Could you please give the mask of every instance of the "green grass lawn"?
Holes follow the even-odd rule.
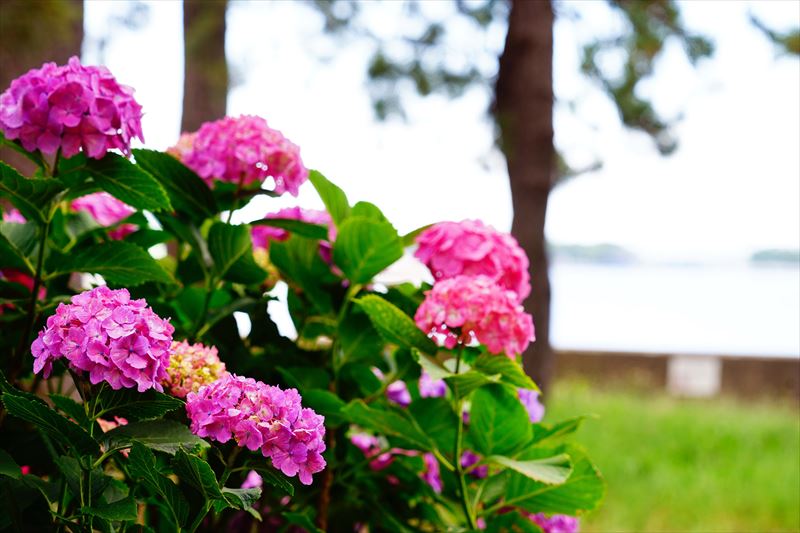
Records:
[[[662,392],[598,387],[575,381],[561,381],[555,385],[546,421],[582,414],[594,414],[599,418],[587,420],[574,439],[584,445],[608,482],[607,494],[602,508],[582,520],[582,532],[745,532],[800,531],[800,412],[789,402],[751,402],[726,398],[691,400],[672,398]]]

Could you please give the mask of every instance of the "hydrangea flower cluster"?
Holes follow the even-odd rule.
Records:
[[[276,212],[265,215],[263,219],[289,219],[327,226],[330,226],[332,222],[331,218],[327,211],[321,210],[305,209],[298,206],[293,207],[284,208]],[[268,226],[253,226],[251,232],[251,237],[254,248],[259,248],[268,249],[270,241],[283,241],[289,238],[289,232],[280,228]],[[326,242],[327,246],[330,250],[330,243]]]
[[[530,341],[534,340],[534,328],[531,316],[525,312],[513,293],[504,289],[485,276],[458,276],[437,282],[427,293],[415,316],[415,322],[419,328],[441,340],[447,348],[453,348],[459,343],[468,344],[476,340],[485,345],[491,354],[504,354],[512,358],[526,349]]]
[[[518,397],[520,401],[525,408],[528,414],[531,423],[535,423],[539,422],[543,419],[545,411],[545,406],[539,402],[539,392],[529,389],[518,389]]]
[[[231,374],[227,374],[216,381],[188,394],[186,407],[192,430],[196,435],[225,443],[233,437],[238,445],[254,451],[260,449],[264,456],[271,458],[273,466],[288,476],[298,476],[302,484],[309,485],[312,481],[312,475],[322,470],[326,464],[321,454],[326,448],[325,441],[324,417],[317,414],[311,409],[301,407],[301,397],[295,389],[284,390],[253,379]]]
[[[100,225],[106,227],[114,225],[123,220],[135,212],[135,209],[114,197],[106,192],[97,192],[78,198],[71,203],[72,209],[76,211],[85,211]],[[120,240],[137,230],[137,226],[132,224],[123,224],[107,233],[113,239]]]
[[[19,140],[26,151],[40,150],[44,154],[54,154],[60,149],[63,156],[72,157],[82,149],[89,158],[102,158],[108,150],[117,149],[128,155],[132,138],[144,140],[141,127],[142,109],[133,97],[133,89],[119,84],[111,73],[103,66],[84,66],[74,55],[66,65],[58,66],[54,63],[45,63],[40,69],[33,69],[13,81],[10,86],[0,97],[0,129],[8,139]]]
[[[577,533],[579,530],[579,522],[578,518],[572,516],[555,514],[549,517],[542,513],[529,513],[522,511],[520,512],[542,529],[543,533]]]
[[[400,455],[411,457],[420,455],[419,451],[393,448],[381,454],[382,447],[378,437],[362,433],[355,433],[350,436],[351,443],[361,450],[366,458],[371,459],[369,463],[370,469],[374,471],[380,471],[390,466],[394,461],[395,457]],[[423,461],[423,471],[419,473],[419,477],[429,485],[436,493],[441,493],[443,485],[438,461],[432,453],[423,453],[422,457]],[[393,476],[388,476],[388,481],[393,484],[398,484],[399,480]]]
[[[508,234],[499,232],[477,220],[467,220],[460,222],[444,222],[433,225],[421,233],[416,240],[418,247],[415,254],[430,270],[436,281],[452,278],[461,275],[473,276],[480,275],[486,276],[517,295],[518,301],[522,301],[530,292],[529,262],[525,253],[514,238]]]
[[[168,393],[179,398],[184,398],[191,392],[197,392],[201,386],[209,384],[227,374],[225,364],[219,360],[217,347],[207,347],[200,343],[190,344],[185,341],[172,341],[170,362],[167,371],[168,376],[162,383]]]
[[[225,117],[216,121],[204,123],[197,132],[183,135],[175,147],[169,151],[212,186],[215,179],[244,186],[262,182],[269,177],[273,177],[275,183],[273,191],[277,194],[289,193],[297,197],[299,187],[307,180],[308,172],[301,159],[298,146],[286,139],[282,133],[269,127],[266,120],[260,117],[243,115],[239,117]]]
[[[472,451],[470,450],[465,450],[462,454],[460,461],[462,468],[468,469],[480,461],[480,456]],[[488,474],[488,465],[482,465],[472,469],[469,473],[470,476],[480,479],[485,478]]]
[[[112,290],[104,285],[71,297],[71,304],[59,304],[55,314],[48,317],[46,325],[31,346],[35,373],[43,372],[43,377],[49,377],[54,361],[65,357],[73,370],[88,372],[92,385],[104,381],[114,389],[137,387],[139,393],[152,388],[163,392],[161,383],[166,377],[174,328],[169,322],[156,315],[143,299],[131,300],[129,292],[125,289]]]

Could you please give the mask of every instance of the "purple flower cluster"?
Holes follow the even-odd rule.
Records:
[[[81,197],[74,200],[71,204],[72,209],[79,211],[85,211],[100,225],[106,227],[115,225],[135,212],[135,209],[114,197],[106,192],[95,192]],[[116,240],[120,240],[137,230],[137,226],[133,224],[123,224],[108,232],[109,237]]]
[[[39,150],[46,154],[54,154],[60,149],[63,156],[68,158],[83,150],[88,157],[101,159],[109,149],[118,149],[128,155],[131,141],[135,136],[143,141],[141,126],[142,109],[133,97],[133,89],[119,84],[105,66],[83,66],[77,57],[71,57],[67,65],[58,66],[54,63],[45,63],[40,69],[33,69],[13,81],[10,86],[0,97],[0,128],[6,137],[13,140],[18,139],[27,151]]]
[[[312,410],[301,406],[301,397],[295,389],[284,390],[253,379],[226,373],[221,379],[188,394],[186,407],[192,430],[196,435],[225,443],[233,437],[238,445],[254,451],[260,449],[264,456],[271,458],[273,466],[288,476],[298,476],[302,484],[309,485],[312,481],[312,475],[322,470],[327,464],[320,454],[325,450],[323,417]]]
[[[469,450],[465,450],[462,454],[460,461],[462,468],[468,469],[479,462],[481,458],[479,455]],[[469,473],[472,476],[479,479],[485,478],[488,474],[488,465],[481,465],[472,469]]]
[[[248,186],[254,183],[260,184],[270,176],[275,182],[273,192],[280,194],[287,192],[297,197],[299,187],[307,180],[308,172],[301,159],[299,147],[284,137],[282,133],[269,127],[266,120],[260,117],[246,115],[238,117],[225,117],[216,121],[204,123],[197,132],[182,135],[178,144],[169,151],[212,186],[215,179],[226,182]]]
[[[545,406],[539,402],[539,392],[529,389],[518,389],[518,397],[520,401],[525,408],[528,414],[531,423],[535,423],[539,422],[543,419],[545,411]]]
[[[129,292],[125,289],[113,290],[103,286],[72,296],[70,304],[59,304],[54,315],[48,317],[46,325],[30,348],[34,357],[34,373],[43,372],[44,377],[49,377],[54,361],[65,357],[73,370],[89,372],[89,378],[93,385],[105,380],[113,389],[137,387],[139,393],[152,388],[163,392],[161,383],[167,376],[166,370],[169,364],[173,327],[168,321],[157,316],[143,299],[131,300]]]
[[[445,381],[442,379],[433,379],[431,375],[427,371],[423,370],[421,373],[418,383],[419,392],[421,397],[426,398],[444,397],[446,393],[447,387]]]
[[[529,519],[542,529],[543,533],[577,533],[579,530],[579,521],[576,517],[565,515],[554,514],[548,517],[542,513],[522,513]]]

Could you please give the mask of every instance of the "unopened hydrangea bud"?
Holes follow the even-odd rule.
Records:
[[[484,275],[516,294],[518,301],[522,301],[530,292],[529,262],[525,253],[514,238],[508,234],[500,232],[478,220],[466,220],[461,222],[444,222],[433,225],[421,233],[416,239],[418,246],[415,254],[430,270],[436,281],[452,278],[461,275],[473,276]]]
[[[219,360],[217,347],[207,347],[200,343],[190,344],[185,341],[173,341],[171,349],[170,363],[167,372],[168,376],[162,383],[168,392],[174,396],[184,398],[191,392],[197,392],[201,386],[212,383],[227,373],[224,363]]]
[[[518,302],[514,293],[503,288],[486,276],[458,276],[437,282],[426,294],[425,298],[415,314],[415,321],[418,327],[428,334],[432,334],[448,348],[453,348],[459,343],[468,344],[475,340],[486,346],[491,354],[505,354],[511,358],[523,352],[534,338],[534,329],[531,315],[527,314]]]
[[[71,297],[71,304],[59,304],[54,315],[48,317],[46,325],[31,346],[35,373],[43,372],[45,378],[51,374],[53,361],[64,358],[71,369],[80,372],[88,372],[92,385],[104,381],[114,389],[137,387],[139,393],[152,388],[163,392],[161,383],[166,377],[174,328],[169,322],[156,315],[143,299],[131,300],[129,292],[125,289],[112,290],[104,285]]]
[[[75,55],[66,65],[58,66],[54,63],[45,63],[40,69],[33,69],[13,81],[10,86],[0,97],[0,129],[7,139],[18,140],[27,151],[38,150],[46,154],[54,154],[60,150],[64,157],[69,158],[83,150],[89,158],[101,159],[110,149],[117,149],[126,154],[130,153],[130,144],[133,137],[144,141],[141,127],[142,109],[134,98],[132,89],[118,83],[112,74],[103,66],[83,66]]]
[[[177,145],[169,151],[212,186],[215,180],[246,186],[260,184],[270,177],[275,181],[273,192],[280,195],[287,192],[297,197],[299,187],[307,180],[308,172],[301,159],[298,147],[284,137],[282,133],[269,127],[262,117],[244,115],[239,117],[225,117],[219,120],[204,123],[197,132],[182,135]]]

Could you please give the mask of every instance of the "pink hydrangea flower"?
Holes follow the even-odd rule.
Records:
[[[350,441],[363,452],[366,458],[373,458],[369,464],[370,468],[374,471],[379,471],[385,469],[394,461],[393,453],[394,449],[380,454],[382,447],[378,437],[362,433],[356,433],[350,436]]]
[[[439,463],[433,453],[426,453],[422,455],[424,465],[424,469],[420,476],[436,493],[442,493],[443,485],[440,473]]]
[[[188,394],[186,407],[192,431],[200,437],[207,437],[223,443],[233,438],[238,445],[254,451],[260,449],[263,455],[270,458],[274,467],[281,470],[287,476],[297,476],[305,486],[311,483],[313,474],[322,470],[326,463],[320,454],[325,450],[323,417],[301,405],[301,397],[295,389],[284,390],[253,379],[227,374],[216,381]]]
[[[245,186],[262,182],[270,176],[275,182],[273,191],[277,194],[289,193],[297,197],[299,187],[307,180],[308,172],[303,163],[297,146],[284,137],[282,133],[269,127],[262,117],[244,115],[239,117],[225,117],[216,121],[204,123],[196,133],[182,135],[178,143],[170,152],[177,156],[184,164],[193,170],[212,187],[215,179]]]
[[[27,222],[24,216],[16,208],[12,208],[3,212],[2,217],[3,222],[23,224]]]
[[[54,361],[65,357],[71,369],[89,373],[90,382],[94,385],[104,380],[114,389],[137,387],[139,393],[152,388],[163,392],[161,383],[166,377],[174,328],[168,321],[157,316],[143,299],[131,300],[129,292],[125,289],[112,290],[104,285],[71,297],[71,304],[59,304],[55,314],[48,317],[46,327],[41,331],[31,347],[34,358],[34,373],[43,372],[44,378],[49,377]]]
[[[535,423],[539,422],[543,419],[545,411],[545,406],[539,402],[539,394],[537,391],[528,389],[518,389],[518,396],[520,401],[525,408],[529,416],[531,423]]]
[[[519,511],[525,516],[540,527],[544,533],[577,533],[579,530],[579,521],[576,517],[565,515],[554,514],[549,517],[542,513],[530,513],[523,511]]]
[[[241,486],[242,489],[255,488],[261,488],[263,485],[263,480],[261,476],[254,470],[250,470],[243,483]]]
[[[462,454],[460,462],[463,469],[468,469],[480,461],[480,456],[477,454],[469,450],[465,450]],[[488,474],[488,465],[482,465],[472,469],[468,474],[478,479],[485,478]]]
[[[415,314],[416,325],[426,333],[432,334],[448,348],[453,348],[459,343],[468,344],[476,340],[487,347],[488,351],[493,354],[504,353],[511,358],[523,352],[534,338],[534,328],[531,315],[525,313],[513,292],[503,289],[487,276],[457,276],[437,282],[429,292]]]
[[[76,211],[85,211],[100,225],[106,227],[115,225],[135,212],[134,208],[117,199],[106,192],[97,192],[77,198],[71,204],[72,209]],[[137,230],[137,226],[133,224],[123,224],[107,233],[113,239],[120,240]]]
[[[411,402],[411,397],[407,387],[406,383],[401,380],[396,380],[388,385],[386,388],[386,396],[389,401],[398,405],[401,407],[407,407]],[[371,367],[372,372],[379,380],[383,381],[385,377],[382,371],[376,367]]]
[[[436,224],[422,232],[416,239],[418,246],[415,254],[429,269],[437,281],[461,275],[473,276],[484,275],[516,294],[520,302],[530,293],[529,261],[525,253],[514,238],[508,234],[499,232],[477,220],[466,220],[461,222],[444,222]]]
[[[33,69],[13,81],[10,86],[0,97],[0,129],[8,139],[19,140],[27,151],[39,150],[46,154],[54,154],[60,149],[63,156],[69,158],[83,150],[89,158],[102,158],[108,150],[117,149],[129,155],[131,139],[136,138],[144,141],[141,127],[142,109],[133,97],[133,89],[119,84],[111,73],[103,66],[83,66],[77,57],[71,57],[67,65],[58,66],[54,63],[45,63],[40,69]]]
[[[295,207],[283,208],[276,212],[266,214],[263,219],[288,219],[301,221],[326,226],[330,226],[332,221],[330,216],[327,212],[322,210],[306,209],[296,206]],[[289,238],[290,233],[284,229],[268,226],[253,226],[251,232],[251,236],[254,248],[261,248],[268,249],[270,241],[283,241]],[[327,243],[329,248],[331,243]]]
[[[423,370],[421,373],[418,383],[420,396],[424,398],[441,397],[445,396],[447,388],[444,379],[433,379],[427,371]]]
[[[184,399],[191,392],[197,392],[201,386],[212,383],[227,373],[225,364],[219,360],[217,347],[207,347],[200,343],[190,344],[185,341],[172,341],[170,363],[167,369],[167,378],[161,383],[171,395]]]

